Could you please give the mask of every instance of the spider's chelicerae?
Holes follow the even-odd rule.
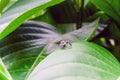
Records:
[[[67,47],[71,48],[72,46],[70,42],[66,40],[62,40],[62,42],[61,40],[59,46],[62,48],[66,48]]]

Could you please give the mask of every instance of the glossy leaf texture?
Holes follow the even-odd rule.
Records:
[[[0,80],[13,80],[6,67],[0,57]]]
[[[9,0],[9,2],[5,7],[3,11],[3,13],[16,3],[18,0]]]
[[[72,43],[72,48],[68,49],[59,49],[55,51],[44,59],[42,62],[37,65],[33,72],[32,72],[27,80],[117,80],[117,79],[120,75],[120,65],[118,61],[116,59],[110,52],[103,48],[93,43],[80,41],[78,42]]]
[[[0,0],[0,16],[2,14],[3,10],[9,2],[9,0]]]
[[[114,1],[116,0],[112,1],[114,0],[91,0],[91,2],[101,10],[105,12],[105,13],[111,17],[120,25],[119,23],[120,19],[120,14],[119,13],[120,7],[118,7],[118,5],[120,1],[118,0]],[[112,5],[111,6],[111,4],[112,4]]]
[[[54,0],[20,0],[18,1],[13,5],[9,8],[10,9],[4,12],[6,13],[2,14],[2,16],[0,18],[0,39],[4,38],[6,36],[13,31],[21,24],[26,20],[28,19],[33,15],[39,11],[43,10],[49,7],[59,3],[65,0],[56,0],[58,1]],[[42,16],[42,13],[41,14]]]
[[[117,1],[113,0],[107,0],[118,12],[120,9],[120,5],[119,7],[120,0],[115,0]]]
[[[28,22],[27,22],[20,27],[10,35],[2,40],[0,40],[0,56],[1,56],[3,61],[8,69],[14,80],[24,80],[25,77],[28,71],[32,65],[34,61],[38,55],[44,47],[46,45],[53,39],[60,34],[57,34],[55,28],[52,26],[48,24],[42,22],[38,22],[30,21]],[[41,55],[39,60],[42,60],[45,56],[46,55]]]

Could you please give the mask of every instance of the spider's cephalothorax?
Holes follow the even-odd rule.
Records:
[[[70,42],[66,40],[62,40],[62,42],[61,40],[59,46],[62,48],[66,48],[67,47],[71,48],[72,46]]]

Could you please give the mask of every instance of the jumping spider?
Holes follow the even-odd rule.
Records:
[[[61,40],[59,46],[62,48],[66,48],[67,47],[71,48],[72,46],[70,42],[66,40],[62,40],[62,42]]]

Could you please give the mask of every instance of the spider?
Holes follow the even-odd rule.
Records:
[[[62,48],[66,48],[67,47],[71,48],[72,46],[70,42],[66,40],[62,40],[62,42],[61,40],[59,46]]]

